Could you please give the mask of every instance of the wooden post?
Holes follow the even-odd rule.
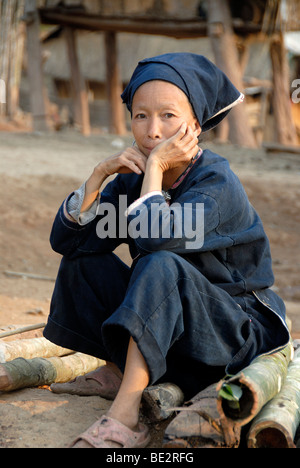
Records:
[[[243,91],[243,83],[241,69],[239,62],[237,48],[235,42],[231,16],[229,6],[227,0],[211,0],[207,2],[208,24],[208,34],[210,38],[215,58],[216,65],[226,74],[239,91]],[[241,146],[252,147],[257,147],[252,129],[249,123],[245,105],[238,105],[232,109],[228,116],[230,128],[230,141]]]
[[[277,139],[278,143],[286,145],[297,145],[298,143],[296,128],[292,117],[291,102],[289,90],[289,73],[287,60],[282,33],[278,33],[272,37],[270,48],[270,54],[272,63],[273,77],[273,104]]]
[[[27,43],[28,65],[28,77],[30,92],[30,100],[33,123],[33,127],[35,131],[47,131],[48,129],[46,113],[42,67],[42,63],[40,37],[40,22],[38,12],[36,6],[36,0],[26,0],[24,15],[24,19],[26,23]]]
[[[124,107],[121,100],[122,87],[119,72],[117,52],[117,40],[116,33],[110,31],[105,33],[106,68],[106,75],[107,95],[109,103],[110,118],[109,127],[111,133],[115,133],[123,136],[126,132],[125,116]]]
[[[9,79],[10,62],[11,32],[11,26],[13,14],[13,2],[0,2],[0,68],[1,90],[0,112],[0,116],[6,116],[9,103],[9,87],[8,83]]]
[[[74,97],[74,117],[75,121],[79,126],[83,135],[85,136],[89,136],[91,132],[90,126],[90,122],[88,98],[85,82],[80,70],[80,66],[77,52],[75,30],[70,27],[66,27],[65,32],[70,68],[70,73],[72,86],[72,90]]]
[[[16,6],[16,10],[13,24],[12,25],[12,48],[10,70],[10,84],[9,82],[10,99],[8,112],[11,118],[14,118],[18,111],[19,107],[20,87],[22,71],[22,67],[24,47],[25,43],[26,31],[25,24],[20,21],[22,16],[24,12],[24,6],[23,2],[19,0]]]

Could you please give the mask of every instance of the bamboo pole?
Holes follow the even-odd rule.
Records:
[[[41,386],[46,385],[50,385],[53,383],[62,383],[67,382],[79,376],[92,371],[105,364],[105,361],[99,359],[91,356],[80,353],[76,353],[72,355],[62,357],[40,358],[28,359],[18,358],[6,363],[0,364],[0,391],[5,392],[24,388]]]
[[[272,354],[259,356],[247,367],[239,373],[231,378],[220,381],[217,387],[219,393],[217,404],[219,413],[222,417],[232,421],[236,424],[243,426],[252,420],[259,412],[265,404],[273,398],[281,389],[286,378],[288,366],[293,356],[293,346],[290,342],[287,347],[280,351]],[[236,398],[235,402],[225,398],[223,390],[231,387],[240,391],[240,396]]]
[[[31,359],[37,357],[44,357],[44,358],[56,356],[61,356],[73,353],[73,351],[64,348],[56,345],[52,343],[43,337],[38,338],[17,340],[8,342],[0,342],[0,363],[4,363],[15,359],[21,357],[28,359]]]
[[[0,339],[15,335],[26,333],[30,331],[40,330],[45,327],[46,323],[42,323],[38,324],[21,326],[17,326],[19,327],[14,326],[6,327],[8,328],[7,330],[0,333]]]
[[[51,281],[55,282],[55,278],[44,275],[28,273],[29,272],[21,272],[5,270],[4,273],[5,275],[9,276],[13,276],[17,277],[35,279],[40,280]]]
[[[289,365],[286,380],[281,390],[261,411],[252,422],[248,436],[248,448],[295,448],[294,440],[297,429],[300,422],[300,348],[296,351],[294,360]]]

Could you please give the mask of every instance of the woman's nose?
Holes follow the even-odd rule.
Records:
[[[160,126],[159,119],[155,118],[151,118],[150,120],[149,118],[148,131],[148,137],[152,139],[157,139],[161,138],[161,130]]]

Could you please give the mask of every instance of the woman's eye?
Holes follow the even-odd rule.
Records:
[[[139,114],[137,114],[135,118],[138,119],[144,119],[146,117],[145,114],[141,113]]]
[[[173,117],[175,115],[171,113],[166,113],[165,116],[168,120],[169,119]]]

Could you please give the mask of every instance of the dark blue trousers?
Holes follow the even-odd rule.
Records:
[[[62,258],[52,299],[49,320],[44,332],[45,337],[56,344],[114,362],[124,371],[129,337],[133,337],[145,359],[149,369],[151,382],[171,381],[178,384],[189,398],[211,383],[223,377],[225,372],[234,373],[250,363],[258,354],[270,351],[273,347],[276,324],[271,313],[251,294],[232,297],[222,289],[210,283],[197,269],[181,256],[163,250],[141,257],[133,268],[129,268],[114,254],[91,254],[72,259]]]

